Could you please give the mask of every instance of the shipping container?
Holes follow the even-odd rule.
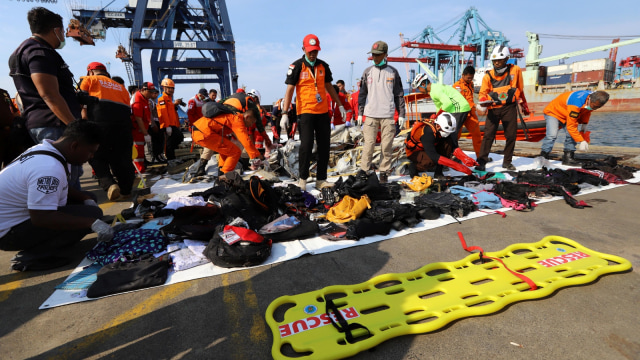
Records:
[[[608,71],[615,71],[615,63],[611,59],[607,58],[601,58],[603,59],[598,59],[576,62],[573,63],[573,73],[578,73],[583,72],[603,70]]]
[[[572,74],[571,81],[572,83],[589,82],[597,82],[601,80],[608,82],[612,82],[614,77],[614,72],[605,70],[597,70],[595,71],[576,72]]]
[[[570,74],[564,74],[560,75],[548,75],[546,78],[546,85],[558,85],[570,83],[572,75]]]
[[[548,66],[547,69],[547,74],[548,76],[553,75],[559,75],[570,74],[573,72],[572,69],[572,64],[567,64],[569,65],[564,65]]]

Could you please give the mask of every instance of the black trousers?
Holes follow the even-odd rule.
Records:
[[[154,159],[163,154],[164,152],[165,136],[164,131],[160,131],[160,125],[158,121],[154,121],[156,126],[155,131],[149,126],[148,132],[152,139],[152,154]]]
[[[284,129],[286,132],[288,138],[290,134],[293,127],[293,124],[297,123],[297,115],[295,114],[291,114],[293,115],[289,115],[289,123],[286,129]],[[278,136],[279,139],[282,131],[280,124],[281,116],[279,116],[273,120],[275,124],[276,130],[276,132]]]
[[[504,163],[511,163],[516,142],[517,132],[517,104],[511,104],[498,108],[489,110],[486,118],[481,148],[478,160],[479,164],[486,164],[495,138],[496,133],[499,129],[500,122],[502,122],[502,126],[504,130],[504,135],[506,139],[506,143],[504,149]]]
[[[449,136],[453,136],[454,142],[454,149],[458,147],[458,135],[460,132],[469,113],[469,111],[465,112],[453,113],[451,113],[456,120],[456,133]]]
[[[165,135],[166,142],[165,153],[167,159],[172,160],[176,158],[175,153],[175,149],[181,144],[184,139],[184,136],[180,128],[171,125],[172,131],[170,137],[166,132],[166,127],[163,131]]]
[[[86,235],[92,232],[91,228],[74,230],[59,230],[37,227],[33,225],[30,219],[13,227],[4,237],[0,238],[0,250],[11,251],[23,250],[35,253],[43,253],[56,254],[60,251],[78,242]],[[68,205],[57,209],[59,211],[76,216],[92,218],[102,218],[103,212],[99,207],[83,205]]]
[[[131,128],[131,122],[126,123],[112,124],[99,124],[104,134],[102,141],[97,151],[94,156],[89,162],[95,172],[97,178],[100,186],[103,190],[107,191],[111,185],[117,183],[121,189],[121,193],[125,195],[130,194],[135,177],[135,170],[132,160],[132,154],[133,140]]]
[[[299,149],[299,170],[301,179],[307,179],[309,176],[309,168],[311,160],[314,141],[314,138],[317,144],[317,180],[327,180],[327,169],[329,160],[330,140],[331,133],[330,124],[330,120],[328,112],[323,114],[301,114],[298,118],[298,127],[301,143]]]

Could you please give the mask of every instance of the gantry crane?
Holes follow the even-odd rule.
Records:
[[[428,25],[420,35],[409,41],[405,41],[400,45],[412,49],[420,49],[418,59],[421,63],[426,64],[437,74],[444,74],[450,71],[452,81],[457,81],[465,65],[484,67],[493,48],[497,45],[509,46],[509,41],[502,32],[491,29],[482,19],[475,8],[471,6],[460,19],[438,31]],[[417,58],[397,57],[389,57],[387,61],[406,62],[413,63]],[[524,58],[523,49],[511,49],[512,58]],[[453,27],[457,28],[448,38],[446,42],[439,36]],[[457,44],[448,43],[457,35]]]
[[[72,9],[73,16],[92,34],[100,35],[99,29],[118,28],[131,28],[129,48],[120,47],[115,55],[124,62],[132,84],[140,85],[143,81],[142,50],[151,49],[150,65],[153,83],[157,86],[163,78],[168,77],[179,83],[219,83],[222,98],[227,97],[236,90],[238,78],[235,55],[235,45],[225,1],[221,0],[130,0],[124,10],[110,11],[105,9],[91,10],[78,8]]]

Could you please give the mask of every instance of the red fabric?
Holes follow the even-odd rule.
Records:
[[[203,102],[199,101],[194,97],[195,98],[191,98],[188,102],[188,106],[187,113],[190,127],[191,125],[192,127],[194,123],[203,116],[202,114],[202,110]]]
[[[232,231],[238,235],[243,241],[247,241],[255,243],[260,243],[264,240],[263,236],[250,229],[235,226],[225,225],[224,231]]]

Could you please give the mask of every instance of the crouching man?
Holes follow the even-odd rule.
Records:
[[[247,152],[250,158],[251,169],[256,170],[262,165],[263,156],[255,147],[248,130],[253,125],[259,117],[258,109],[249,96],[242,94],[234,94],[222,104],[214,102],[208,102],[204,104],[202,109],[203,117],[194,123],[193,142],[219,154],[219,176],[223,178],[224,174],[234,170],[242,154],[242,150],[237,144],[237,140]]]
[[[100,219],[103,213],[89,193],[79,191],[69,186],[70,165],[81,165],[91,159],[98,148],[101,134],[100,129],[94,124],[87,121],[80,120],[69,123],[60,138],[55,141],[48,140],[27,150],[0,172],[0,242],[0,250],[11,251],[20,251],[12,261],[14,270],[45,270],[65,265],[70,261],[64,255],[68,247],[75,244],[92,231],[98,233],[98,241],[110,241],[114,235],[111,227]]]
[[[419,172],[423,172],[435,166],[434,178],[443,178],[443,165],[471,176],[472,172],[468,167],[477,165],[476,161],[469,157],[457,146],[456,137],[457,127],[456,118],[449,113],[443,112],[434,120],[421,120],[415,122],[405,142],[405,150],[408,158],[411,162],[409,166],[410,177],[417,176]],[[455,155],[463,164],[451,160],[451,155]]]

